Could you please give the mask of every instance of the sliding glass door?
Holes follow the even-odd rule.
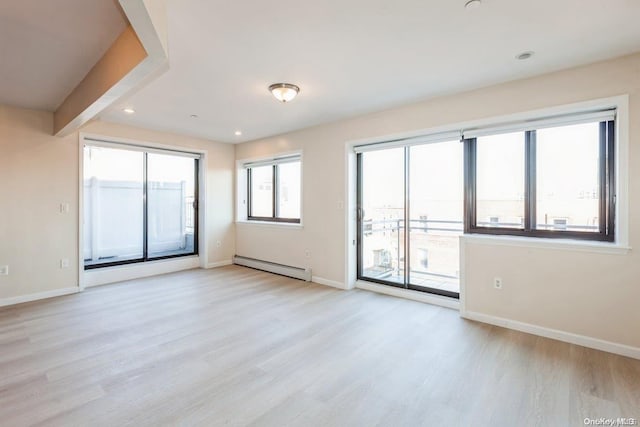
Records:
[[[85,268],[118,261],[127,262],[143,258],[144,252],[144,152],[100,147],[84,147],[84,231],[83,235]]]
[[[410,267],[409,284],[419,290],[445,294],[459,294],[459,237],[463,230],[464,177],[463,166],[463,144],[458,141],[408,146],[409,162],[409,218],[410,226],[408,247]]]
[[[197,220],[196,211],[197,189],[197,168],[196,161],[192,158],[166,154],[149,153],[147,159],[147,223],[148,259],[178,255],[193,254],[195,250],[196,230]]]
[[[85,269],[89,269],[182,256],[197,254],[198,218],[197,210],[198,196],[198,158],[193,154],[158,150],[148,151],[139,147],[94,145],[85,145],[84,150],[84,199],[83,248]]]
[[[365,280],[453,297],[459,297],[459,246],[458,239],[463,230],[463,145],[458,140],[369,151],[358,153],[358,277]]]
[[[365,153],[359,157],[360,218],[360,269],[361,276],[404,286],[405,280],[405,156],[403,147],[393,149]]]

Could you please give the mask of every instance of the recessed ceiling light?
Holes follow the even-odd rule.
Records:
[[[241,136],[242,134],[243,133],[239,130],[237,130],[236,132],[235,130],[235,135],[237,136]]]
[[[481,0],[470,0],[466,2],[464,7],[469,10],[476,9],[480,7],[481,5]]]
[[[129,108],[124,108],[123,111],[124,113],[129,114],[134,114],[135,112],[136,111],[132,108],[128,107]]]
[[[286,83],[276,83],[269,86],[269,90],[277,100],[283,103],[290,102],[296,97],[300,90],[298,86],[292,84]]]
[[[530,51],[525,51],[527,52],[523,52],[515,56],[516,59],[519,60],[526,60],[530,58],[534,55],[534,52]]]

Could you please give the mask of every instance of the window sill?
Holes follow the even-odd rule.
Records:
[[[567,239],[556,239],[532,237],[513,236],[474,234],[463,234],[460,239],[467,243],[477,244],[507,246],[563,250],[622,255],[628,254],[633,248],[620,244],[594,241],[586,241]]]
[[[200,260],[200,254],[187,254],[187,255],[168,257],[164,258],[152,259],[145,261],[123,262],[125,263],[114,265],[103,265],[105,266],[98,265],[93,268],[83,268],[84,274],[90,274],[94,272],[107,271],[112,271],[128,269],[133,269],[137,267],[169,263],[182,260]]]
[[[248,225],[264,227],[280,228],[299,229],[303,229],[303,224],[301,223],[274,222],[268,221],[241,220],[240,220],[235,223],[241,225]]]

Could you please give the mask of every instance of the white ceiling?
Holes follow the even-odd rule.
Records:
[[[485,0],[479,9],[466,11],[463,0],[340,0],[305,1],[295,0],[229,1],[223,0],[168,0],[170,70],[123,103],[102,114],[103,119],[198,136],[225,142],[242,142],[441,95],[534,75],[640,51],[640,0]],[[273,82],[289,82],[301,86],[301,94],[292,103],[283,105],[276,102],[266,89]],[[513,56],[529,49],[537,54],[527,61],[516,61]],[[127,105],[136,109],[136,115],[128,116],[120,111]],[[238,128],[244,133],[240,138],[233,135]]]
[[[27,108],[53,111],[58,107],[104,53],[126,26],[126,20],[115,0],[1,0],[0,5],[0,103]]]
[[[464,10],[465,0],[330,0],[316,1],[282,0],[272,1],[168,0],[170,70],[127,100],[100,115],[106,120],[193,135],[226,142],[241,142],[446,94],[529,76],[640,51],[640,0],[485,0],[478,10]],[[0,102],[49,108],[55,107],[91,66],[114,37],[114,28],[118,28],[118,17],[113,15],[113,0],[16,0],[1,5],[0,45],[1,71]],[[301,86],[301,95],[290,104],[278,104],[267,91],[268,84],[287,81]],[[516,61],[513,56],[528,49],[537,52],[529,61]],[[28,55],[7,41],[7,37],[38,52]],[[130,116],[121,111],[124,106],[134,107],[137,113]],[[244,133],[240,138],[233,134],[238,128]]]

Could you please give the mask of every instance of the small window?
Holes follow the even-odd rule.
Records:
[[[564,125],[546,124],[516,132],[491,134],[486,132],[474,137],[465,137],[467,182],[467,215],[464,230],[469,233],[504,234],[538,237],[551,237],[613,241],[615,220],[614,120],[578,120]]]
[[[576,125],[543,129],[536,131],[536,156],[537,160],[536,187],[536,229],[547,230],[567,230],[598,233],[600,231],[599,216],[600,205],[599,201],[600,171],[598,166],[600,154],[599,123],[588,123]]]
[[[247,169],[250,176],[251,211],[248,216],[261,217],[272,217],[274,208],[272,187],[274,176],[273,170],[275,166],[269,165]]]
[[[524,164],[525,155],[524,134],[520,132],[477,138],[477,159],[476,197],[478,221],[477,226],[482,227],[509,228],[520,228],[520,220],[524,215]]]
[[[300,160],[296,162],[284,163],[277,166],[277,186],[278,184],[277,199],[278,207],[277,211],[278,217],[283,218],[300,219],[301,214],[300,209],[300,197],[301,167]]]
[[[247,176],[247,197],[248,201],[247,220],[300,223],[301,211],[301,161],[300,156],[291,156],[270,161],[250,163],[245,164]]]

